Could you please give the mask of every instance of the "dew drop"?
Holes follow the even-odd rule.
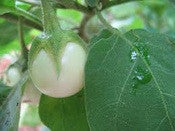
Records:
[[[132,87],[134,90],[135,93],[136,89],[137,89],[141,86],[150,82],[152,78],[152,76],[148,69],[146,69],[146,67],[141,66],[137,66],[135,71],[134,72],[133,82]]]
[[[144,79],[144,76],[142,75],[138,76],[136,76],[139,81],[140,79],[140,81]]]
[[[134,45],[135,48],[131,48],[133,49],[131,50],[129,55],[131,62],[137,62],[136,65],[136,66],[133,73],[133,77],[132,80],[133,78],[131,85],[133,90],[132,90],[135,95],[137,91],[137,90],[144,85],[150,82],[152,78],[152,76],[150,72],[147,67],[151,65],[150,59],[149,48],[147,44],[148,43],[142,42],[135,42]],[[145,60],[146,64],[143,62],[143,58]]]
[[[135,46],[138,50],[139,54],[147,63],[149,66],[151,64],[150,61],[149,49],[147,45],[145,43],[141,43],[137,42],[136,41]]]
[[[136,60],[137,59],[137,55],[136,51],[132,51],[131,54],[131,61]]]

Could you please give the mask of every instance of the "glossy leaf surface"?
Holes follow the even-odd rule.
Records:
[[[89,53],[85,71],[85,95],[87,114],[88,120],[90,124],[90,129],[93,131],[104,131],[110,129],[111,131],[122,130],[127,130],[134,131],[139,130],[146,131],[150,130],[163,131],[167,130],[170,131],[175,131],[175,87],[174,89],[175,81],[175,47],[172,41],[166,36],[162,34],[148,32],[144,30],[133,30],[128,32],[121,37],[115,34],[107,39],[100,40],[94,44]]]

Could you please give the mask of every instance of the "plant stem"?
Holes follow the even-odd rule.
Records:
[[[100,11],[96,10],[95,9],[96,14],[103,25],[106,27],[113,33],[115,32],[113,27],[108,23],[102,15]]]
[[[88,40],[85,29],[87,24],[90,19],[91,19],[92,15],[86,14],[85,14],[80,24],[80,26],[78,30],[78,33],[81,38],[85,41],[88,42]]]
[[[41,31],[43,30],[42,24],[38,24],[32,21],[25,18],[23,18],[23,25],[28,26],[26,27],[34,28]],[[10,22],[12,22],[16,24],[18,23],[18,16],[10,13],[5,13],[7,14],[0,15],[0,19],[1,18],[8,20]]]
[[[25,45],[24,38],[23,27],[22,22],[22,18],[20,15],[18,20],[19,20],[18,30],[19,34],[19,41],[21,48],[21,53],[22,57],[26,60],[28,59],[28,51]]]
[[[122,38],[126,41],[127,41],[126,37],[122,35],[122,34],[117,28],[113,28],[106,20],[102,15],[101,12],[100,13],[97,9],[96,13],[98,17],[102,24],[103,22],[104,26],[106,26],[111,32],[116,34]]]
[[[41,0],[42,7],[43,19],[43,23],[44,31],[49,34],[51,34],[53,32],[57,31],[62,32],[62,29],[60,27],[56,13],[55,8],[54,10],[52,0]]]
[[[7,13],[13,13],[13,14],[22,16],[29,20],[34,22],[35,23],[39,25],[41,25],[41,21],[34,15],[26,11],[19,8],[9,7],[0,6],[1,9]]]

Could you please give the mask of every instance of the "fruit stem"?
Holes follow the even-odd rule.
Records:
[[[21,48],[21,52],[22,58],[23,56],[26,61],[28,58],[28,51],[25,45],[24,36],[23,29],[22,20],[22,16],[19,16],[18,21],[19,21],[18,28],[19,37],[19,41]]]
[[[100,11],[96,9],[95,12],[101,23],[105,26],[113,33],[116,32],[113,30],[115,30],[105,19],[102,15]]]
[[[43,17],[43,22],[44,32],[48,34],[51,34],[57,30],[57,31],[62,32],[62,29],[60,27],[59,22],[57,18],[56,12],[53,6],[53,1],[51,0],[41,0],[42,9]]]

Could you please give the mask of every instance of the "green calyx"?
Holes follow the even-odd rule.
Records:
[[[39,36],[36,37],[32,44],[32,46],[29,53],[29,61],[28,66],[29,64],[29,69],[31,69],[33,62],[37,56],[40,51],[43,50],[47,53],[53,62],[53,63],[55,66],[57,73],[59,74],[61,64],[60,66],[60,64],[63,53],[66,46],[68,42],[72,42],[78,44],[86,51],[86,46],[84,42],[78,35],[73,32],[69,31],[64,31],[64,33],[60,36],[55,35],[51,35],[49,36],[44,33]]]
[[[53,7],[53,3],[52,0],[41,0],[42,9],[43,15],[43,22],[44,32],[40,35],[35,38],[32,44],[32,46],[29,52],[29,59],[28,64],[30,72],[32,67],[33,62],[40,51],[43,50],[47,53],[51,60],[52,60],[58,74],[59,74],[61,63],[60,63],[63,52],[68,42],[72,42],[80,45],[85,51],[86,49],[86,45],[84,42],[78,35],[71,31],[65,31],[60,28],[58,19],[57,18],[56,12]]]
[[[53,5],[54,4],[52,0],[41,0],[41,4],[43,16],[43,22],[42,20],[44,31],[45,33],[49,35],[54,34],[56,31],[57,35],[58,33],[60,34],[62,33],[62,29],[60,27],[58,19],[56,13],[56,11]]]

